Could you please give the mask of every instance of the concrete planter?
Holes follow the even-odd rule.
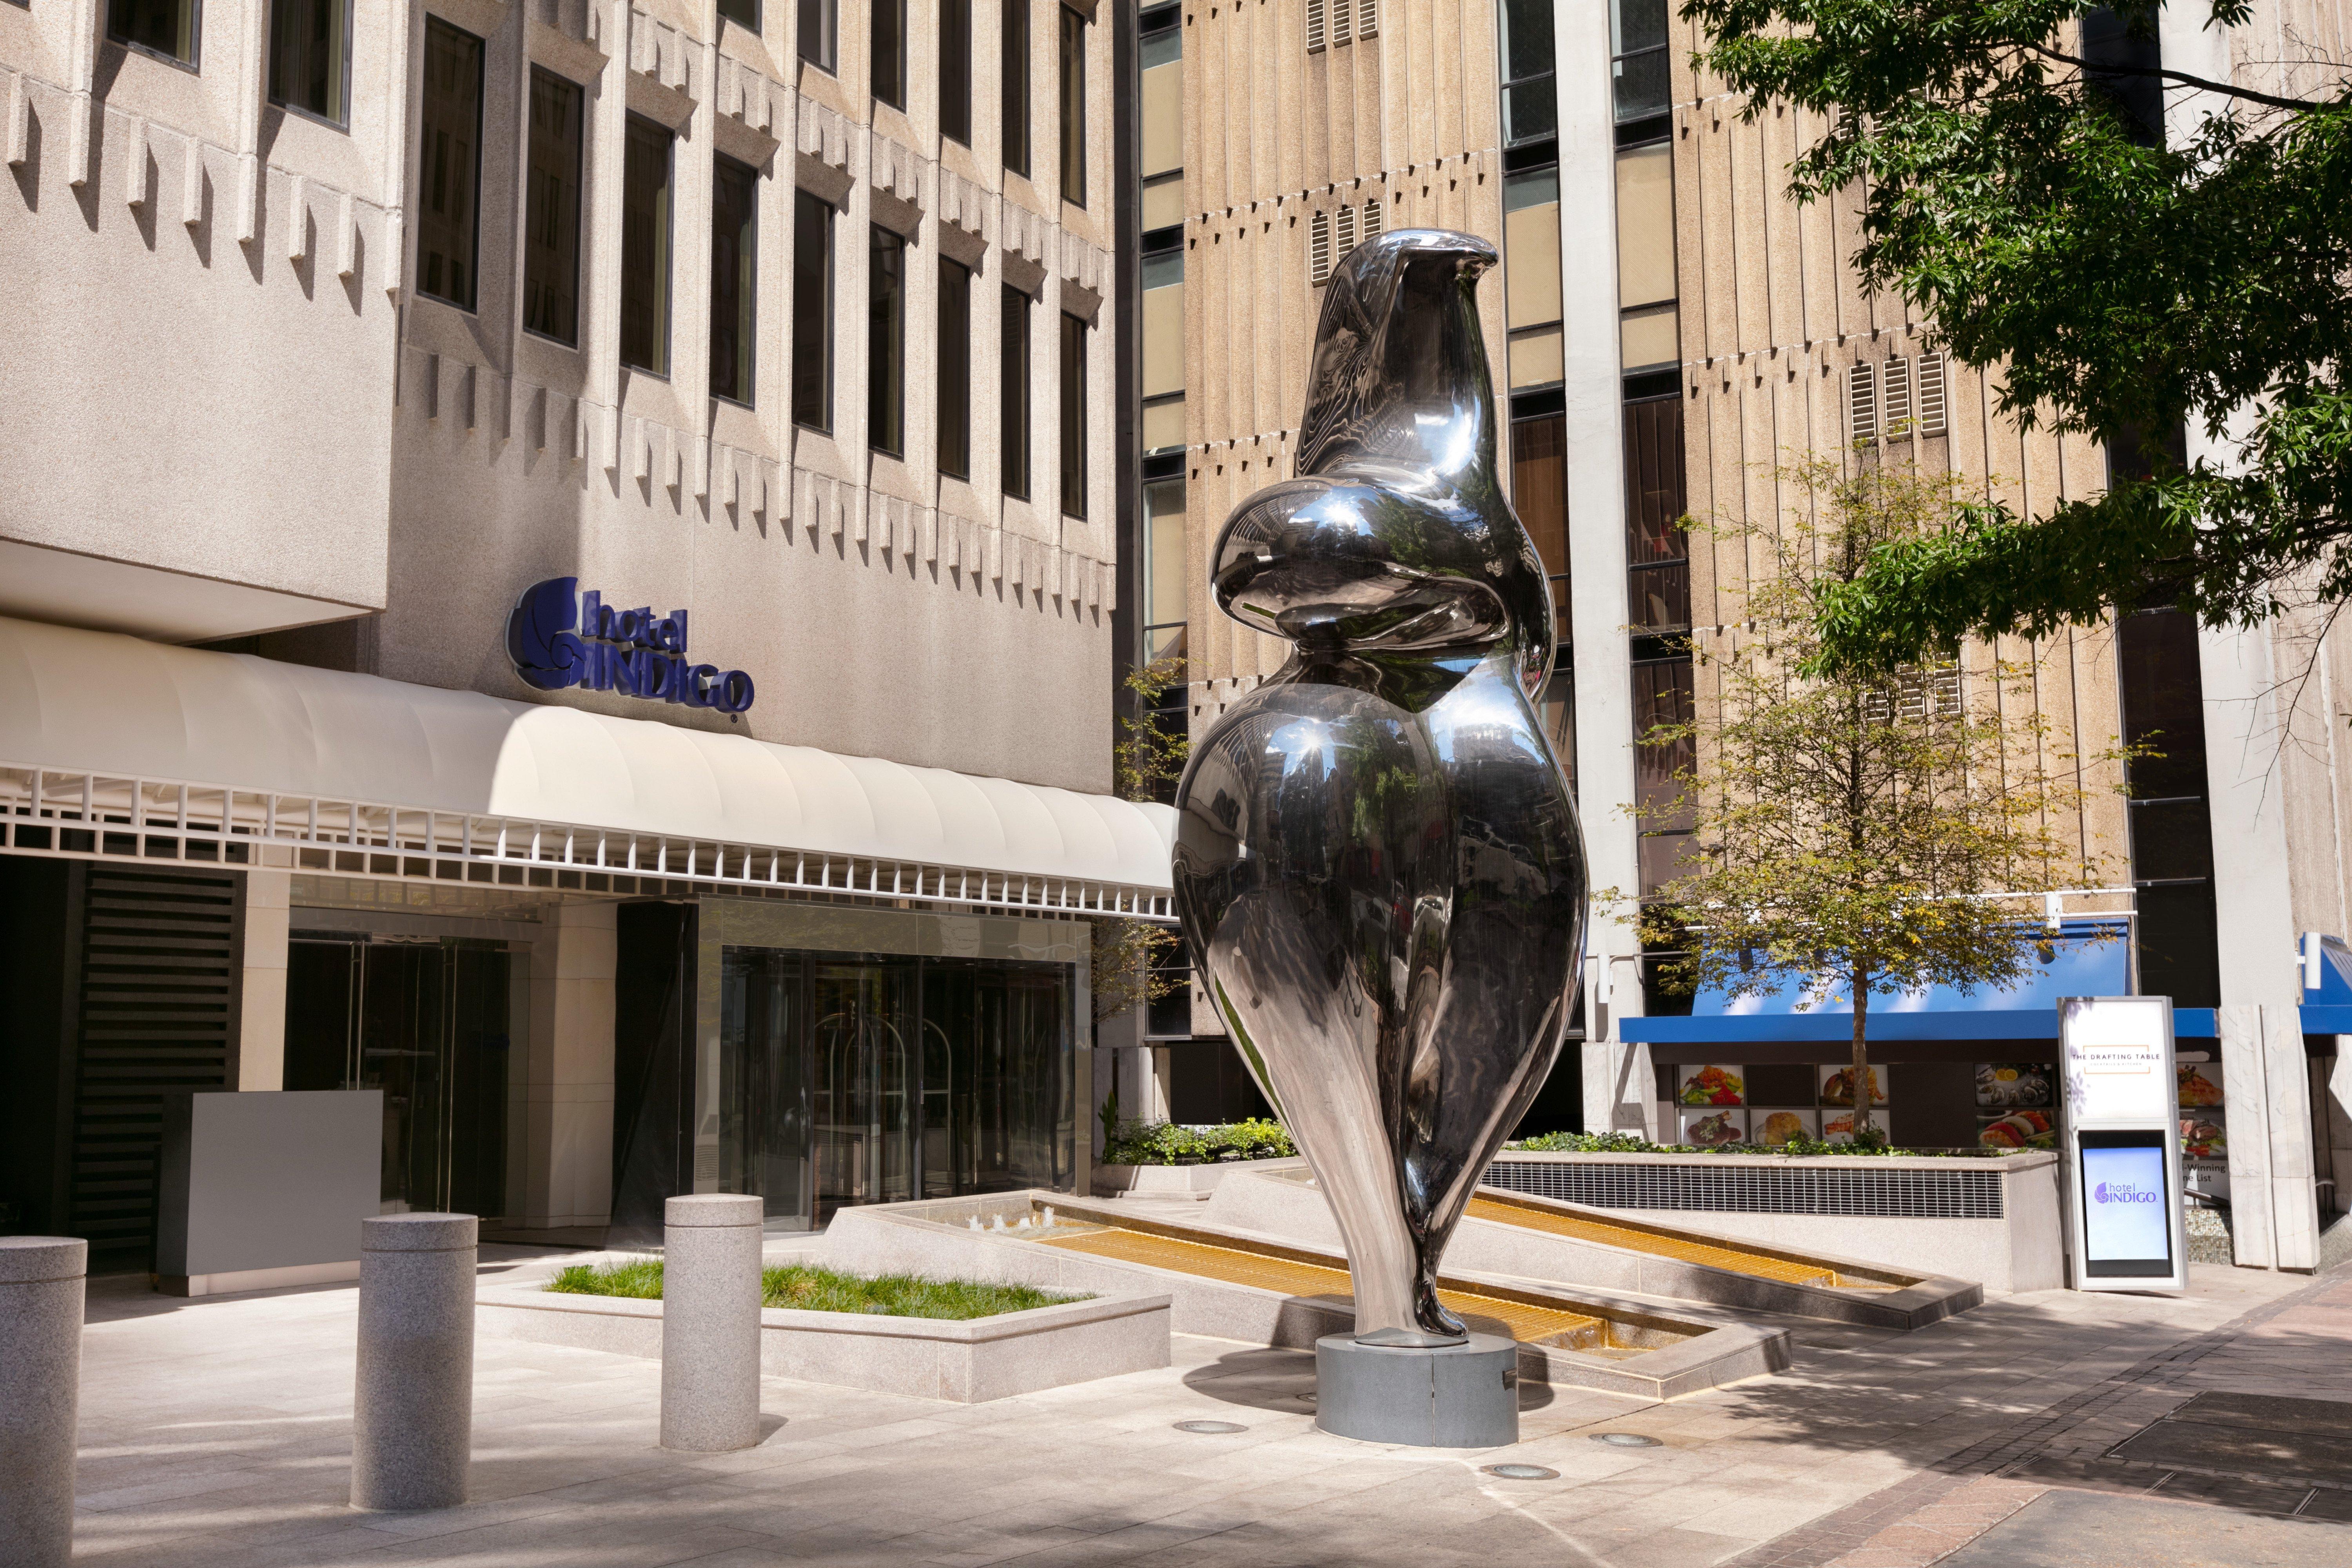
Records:
[[[1195,1165],[1147,1165],[1097,1163],[1092,1167],[1091,1194],[1096,1197],[1189,1197],[1202,1200],[1234,1173],[1306,1168],[1302,1158],[1210,1162]]]
[[[1170,1365],[1170,1296],[1129,1293],[961,1321],[766,1308],[761,1311],[761,1374],[970,1405],[1128,1373]],[[662,1355],[662,1301],[550,1292],[536,1285],[484,1289],[478,1297],[478,1331],[485,1337],[514,1339],[655,1359]]]
[[[2006,1293],[2061,1288],[2065,1280],[2058,1155],[2030,1151],[1989,1160],[1916,1157],[1539,1153],[1506,1151],[1488,1168],[1486,1184],[1639,1219],[1697,1227],[1724,1237],[1804,1253],[1839,1256],[1922,1277],[1938,1276],[1979,1283],[1988,1292]]]

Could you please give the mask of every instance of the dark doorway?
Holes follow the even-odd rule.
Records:
[[[375,1089],[385,1095],[381,1194],[385,1212],[450,1211],[496,1218],[505,1214],[511,959],[503,943],[443,939],[396,939],[302,933],[289,943],[284,1087],[289,1089]]]

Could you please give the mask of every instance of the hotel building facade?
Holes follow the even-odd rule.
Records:
[[[840,1204],[1087,1181],[1092,923],[1166,915],[1168,813],[1109,795],[1119,474],[1111,7],[1093,0],[0,0],[0,262],[15,290],[0,335],[8,475],[0,506],[0,968],[13,1023],[0,1058],[0,1229],[89,1236],[97,1268],[148,1266],[163,1107],[181,1089],[379,1089],[384,1095],[383,1204],[480,1213],[494,1235],[645,1233],[675,1191],[755,1191],[778,1228],[819,1225]]]

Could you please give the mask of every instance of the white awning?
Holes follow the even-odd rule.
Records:
[[[143,641],[135,637],[0,618],[0,809],[8,849],[103,854],[98,838],[191,837],[201,860],[209,837],[230,863],[271,863],[236,850],[262,841],[308,847],[295,866],[351,870],[340,861],[421,858],[428,867],[361,867],[362,873],[484,881],[478,868],[509,861],[756,886],[818,888],[939,901],[1168,916],[1173,813],[1167,807],[628,719]]]

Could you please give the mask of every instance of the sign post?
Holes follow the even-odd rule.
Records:
[[[2068,1178],[2071,1284],[2079,1290],[2187,1289],[2186,1239],[2171,1005],[2168,996],[2063,998],[2058,1003]]]

